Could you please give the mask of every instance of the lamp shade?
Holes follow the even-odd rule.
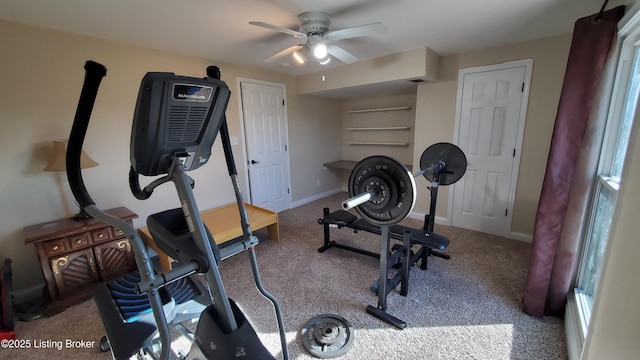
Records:
[[[66,171],[66,156],[67,140],[53,140],[53,147],[49,161],[47,165],[44,169],[46,171]],[[81,168],[84,169],[94,167],[100,165],[95,161],[88,155],[83,150],[81,154]]]

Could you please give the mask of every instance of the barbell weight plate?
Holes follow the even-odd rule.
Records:
[[[466,171],[467,165],[467,160],[463,151],[457,146],[453,144],[445,142],[430,145],[423,153],[420,159],[420,169],[428,169],[424,173],[424,177],[430,182],[434,182],[434,171],[429,169],[436,169],[440,163],[444,167],[440,170],[439,185],[450,185],[460,180]]]
[[[325,314],[314,317],[307,322],[302,329],[301,336],[303,345],[308,352],[312,355],[319,358],[334,358],[344,355],[352,346],[354,339],[353,329],[349,322],[340,316],[331,314]]]
[[[368,191],[373,187],[379,190],[377,195],[366,202],[357,206],[356,211],[367,221],[376,225],[388,225],[397,223],[407,217],[413,209],[417,197],[414,177],[402,163],[393,158],[385,156],[370,156],[358,162],[352,171],[349,180],[349,193],[352,197]]]

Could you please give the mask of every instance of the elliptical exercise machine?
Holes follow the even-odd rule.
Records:
[[[134,116],[131,137],[131,166],[129,181],[132,192],[139,199],[148,199],[157,186],[173,181],[182,207],[150,215],[146,223],[157,246],[180,263],[166,273],[157,272],[136,229],[127,223],[100,210],[85,189],[80,168],[80,155],[101,79],[106,75],[106,68],[97,62],[87,61],[85,78],[69,140],[67,154],[67,173],[71,189],[79,205],[94,218],[121,230],[126,236],[134,253],[138,271],[100,285],[96,293],[96,300],[114,358],[121,359],[145,352],[155,359],[274,359],[261,342],[250,324],[233,301],[228,298],[218,268],[220,260],[248,249],[256,288],[273,304],[279,329],[283,358],[288,359],[284,327],[278,301],[262,286],[255,251],[258,240],[252,233],[238,180],[227,127],[225,112],[231,91],[220,78],[219,68],[212,66],[207,69],[207,78],[180,77],[172,73],[147,73],[141,83]],[[211,148],[219,131],[221,138],[228,170],[234,188],[243,231],[242,240],[220,249],[203,222],[192,191],[195,182],[185,173],[207,163],[211,154]],[[194,340],[187,355],[176,355],[171,348],[170,323],[177,325],[177,330]],[[196,333],[191,335],[179,322],[191,317],[199,318]],[[159,176],[143,189],[139,187],[138,176]],[[204,274],[206,288],[199,285],[193,274]]]

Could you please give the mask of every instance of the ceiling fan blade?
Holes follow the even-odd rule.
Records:
[[[264,60],[264,62],[269,62],[285,56],[301,49],[305,45],[294,45],[281,51]]]
[[[346,64],[350,64],[354,63],[358,61],[358,58],[352,54],[348,52],[342,48],[334,44],[328,44],[327,46],[327,50],[329,54],[333,56],[342,62]]]
[[[333,31],[327,34],[326,37],[332,40],[341,40],[354,38],[376,34],[386,32],[387,30],[386,26],[378,22],[344,29]]]
[[[262,22],[252,21],[248,23],[255,26],[257,26],[262,27],[267,29],[276,31],[296,37],[305,37],[306,35],[300,32],[282,27],[277,26]]]

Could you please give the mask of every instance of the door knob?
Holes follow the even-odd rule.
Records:
[[[256,164],[260,162],[261,161],[251,160],[251,164]]]

